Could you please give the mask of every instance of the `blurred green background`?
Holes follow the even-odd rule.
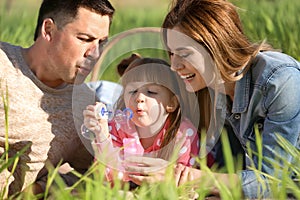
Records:
[[[300,0],[230,0],[240,8],[239,11],[244,27],[246,33],[252,41],[261,41],[265,39],[276,48],[280,49],[284,52],[300,60],[300,47],[299,43],[300,31],[300,18],[298,17],[300,8]],[[33,35],[37,17],[37,13],[41,0],[24,0],[20,1],[14,0],[1,0],[0,5],[0,40],[27,47],[33,43]],[[115,36],[129,30],[140,27],[160,27],[164,18],[168,11],[170,0],[153,0],[149,1],[131,0],[110,0],[116,10],[111,29],[111,36]],[[125,41],[114,46],[107,55],[101,64],[101,71],[99,74],[99,79],[118,81],[118,77],[115,71],[115,66],[121,59],[130,55],[132,51],[140,53],[145,56],[150,56],[159,57],[167,59],[166,53],[154,44],[161,41],[155,37],[144,34],[139,34],[137,38],[131,38],[131,40]],[[144,44],[146,41],[151,43],[149,48],[140,48],[150,44]]]

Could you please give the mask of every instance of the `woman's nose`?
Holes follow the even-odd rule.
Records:
[[[173,55],[171,58],[171,70],[174,71],[178,71],[183,69],[184,67],[183,63],[177,58],[179,56]]]

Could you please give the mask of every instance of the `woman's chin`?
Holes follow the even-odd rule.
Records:
[[[195,92],[200,90],[204,88],[198,87],[193,87],[193,86],[189,84],[187,85],[186,86],[186,90],[189,92]]]

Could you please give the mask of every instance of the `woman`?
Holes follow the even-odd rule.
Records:
[[[254,130],[255,124],[258,124],[262,141],[262,157],[261,164],[255,153],[250,154],[250,160],[256,169],[260,169],[265,174],[280,177],[281,171],[276,171],[274,165],[282,166],[283,161],[292,162],[293,158],[278,143],[277,135],[281,136],[294,146],[299,148],[300,119],[300,71],[300,63],[286,54],[274,51],[271,46],[265,43],[251,43],[243,32],[241,23],[235,7],[230,2],[223,0],[178,0],[166,17],[163,24],[164,41],[170,53],[171,67],[186,83],[186,89],[191,92],[199,91],[207,87],[211,89],[212,103],[213,110],[210,122],[212,128],[218,127],[220,119],[224,119],[223,123],[230,126],[245,150],[249,150],[245,144],[249,144],[252,152],[259,152],[256,143],[257,137]],[[271,196],[267,177],[261,174],[257,176],[254,171],[248,168],[237,174],[227,174],[215,173],[214,177],[229,186],[229,182],[233,180],[241,183],[244,198],[258,198]],[[186,182],[188,178],[198,180],[201,184],[201,178],[205,177],[203,171],[178,165],[175,174],[179,184]],[[147,160],[148,168],[130,168],[129,170],[148,172],[155,167],[152,160]],[[150,180],[150,177],[134,177],[139,181]],[[214,192],[218,193],[218,191],[211,185]]]

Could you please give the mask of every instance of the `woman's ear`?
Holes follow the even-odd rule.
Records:
[[[52,21],[54,20],[50,18],[46,18],[43,22],[41,30],[41,33],[42,37],[48,41],[50,41],[52,37],[53,32],[55,25],[54,21]]]
[[[175,111],[179,105],[179,103],[177,97],[174,95],[171,99],[169,103],[166,107],[166,111],[169,113],[171,113]]]

